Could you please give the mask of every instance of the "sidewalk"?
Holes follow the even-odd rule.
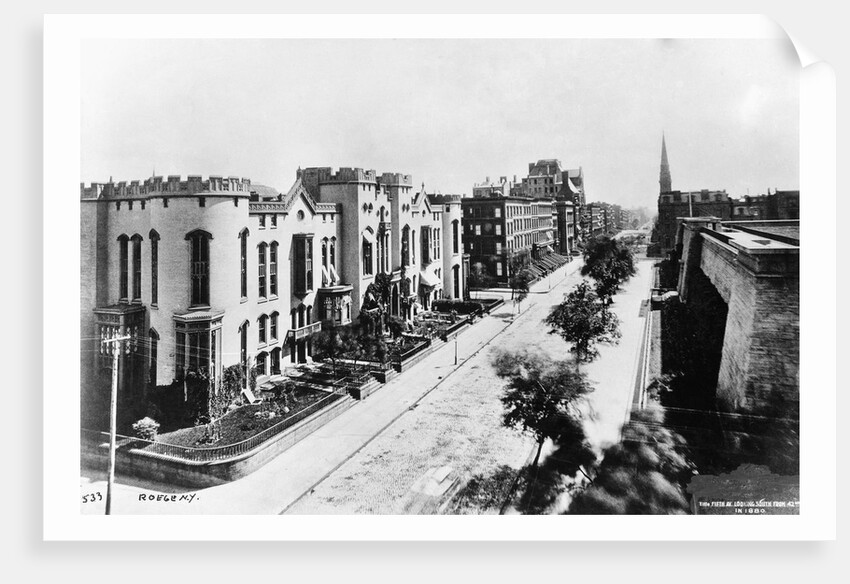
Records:
[[[486,317],[462,332],[458,338],[458,367],[454,366],[454,342],[448,343],[318,430],[249,476],[227,484],[200,490],[192,501],[161,503],[139,500],[139,495],[158,492],[136,486],[117,483],[113,501],[113,513],[120,514],[268,514],[280,513],[349,459],[435,388],[501,333],[527,314],[534,306],[529,298],[523,302],[524,310],[515,318],[506,319],[504,312]],[[577,270],[582,262],[574,260],[552,274],[553,288]],[[83,478],[81,486],[83,491],[106,490],[104,481]],[[81,508],[84,513],[103,514],[103,505],[88,503]],[[532,292],[546,295],[549,290],[545,279],[532,285]],[[164,486],[162,493],[176,491]],[[534,298],[544,300],[544,295]]]

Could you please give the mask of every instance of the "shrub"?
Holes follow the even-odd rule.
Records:
[[[478,312],[479,313],[484,311],[484,306],[481,302],[462,300],[451,300],[441,299],[433,301],[432,305],[432,309],[438,312],[447,313],[455,312],[456,314],[465,315]]]
[[[133,431],[138,438],[151,441],[155,441],[160,424],[149,417],[145,417],[132,424]]]

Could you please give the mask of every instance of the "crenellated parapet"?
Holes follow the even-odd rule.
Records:
[[[430,201],[432,204],[449,205],[455,204],[460,205],[462,201],[462,196],[454,194],[434,194],[429,196]]]
[[[379,181],[382,185],[393,186],[399,186],[412,187],[412,175],[400,173],[382,173]]]
[[[250,179],[233,176],[225,177],[211,174],[207,179],[203,179],[201,175],[188,175],[186,180],[181,180],[181,175],[168,175],[167,177],[159,176],[153,176],[147,179],[140,180],[99,183],[92,183],[87,187],[84,182],[80,184],[80,195],[82,199],[119,199],[148,198],[152,196],[165,195],[179,196],[184,195],[195,195],[199,193],[234,194],[241,196],[249,196],[251,189],[251,183]]]
[[[335,171],[332,167],[320,167],[316,168],[303,169],[302,173],[307,173],[314,176],[318,184],[360,182],[376,182],[376,171],[360,168],[342,167]]]

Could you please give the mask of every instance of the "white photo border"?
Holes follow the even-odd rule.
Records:
[[[836,528],[836,239],[835,224],[815,220],[815,216],[834,218],[836,201],[835,81],[832,69],[825,63],[810,64],[802,73],[800,145],[801,232],[801,385],[807,393],[801,404],[801,502],[799,516],[689,516],[685,517],[527,516],[468,517],[448,516],[84,516],[79,513],[79,305],[76,300],[80,274],[79,244],[68,232],[79,233],[80,117],[80,47],[83,39],[168,38],[711,38],[715,39],[788,38],[779,25],[765,17],[744,15],[516,15],[49,15],[45,17],[44,64],[44,247],[44,332],[45,339],[60,335],[61,349],[44,360],[44,539],[49,540],[228,540],[367,541],[514,540],[834,540]]]

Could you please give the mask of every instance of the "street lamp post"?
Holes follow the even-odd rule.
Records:
[[[110,516],[114,480],[116,449],[117,400],[119,357],[122,347],[122,342],[131,339],[130,335],[103,340],[102,343],[115,343],[112,347],[113,352],[112,369],[112,377],[110,403],[110,431],[109,454],[107,485],[107,490],[105,506],[105,514]]]

